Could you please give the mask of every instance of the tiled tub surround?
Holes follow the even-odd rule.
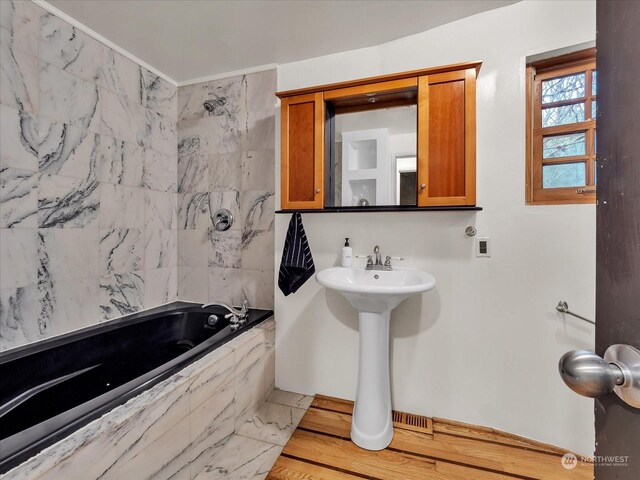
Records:
[[[276,70],[262,72],[181,87],[178,92],[178,295],[181,300],[196,300],[214,297],[237,305],[246,299],[252,307],[273,308],[274,268],[272,254],[274,247],[274,224],[275,106]],[[229,209],[236,219],[231,229],[225,232],[212,232],[212,215],[221,207]],[[207,112],[202,105],[205,100],[215,102],[213,112]]]
[[[182,87],[173,86],[29,1],[1,1],[0,169],[0,351],[77,328],[99,319],[108,319],[179,299],[200,301],[215,298],[237,304],[247,299],[253,307],[273,308],[274,174],[276,70]],[[212,233],[212,214],[223,205],[237,217],[231,231]],[[218,101],[211,114],[203,109],[205,99]]]
[[[177,299],[177,88],[29,1],[1,1],[0,36],[0,351],[43,338]]]
[[[245,463],[253,464],[258,469],[266,461],[275,462],[280,450],[273,441],[247,440],[253,442],[250,449],[240,447],[238,434],[252,436],[251,427],[244,426],[247,420],[255,421],[255,412],[272,393],[274,386],[274,354],[275,322],[271,319],[258,325],[164,381],[48,448],[0,478],[91,480],[136,478],[181,479],[200,478],[240,478],[233,475],[234,468],[248,468]],[[227,465],[228,477],[223,472],[210,473],[241,455],[243,460],[234,467]],[[295,425],[284,427],[291,435],[302,412],[295,411]],[[285,398],[279,391],[273,398],[282,403]]]

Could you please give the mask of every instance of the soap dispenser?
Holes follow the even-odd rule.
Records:
[[[345,243],[343,248],[342,249],[341,263],[342,267],[351,267],[352,265],[352,249],[350,246],[349,241],[349,237],[345,238]]]

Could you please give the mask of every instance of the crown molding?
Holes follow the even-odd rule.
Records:
[[[278,65],[272,62],[271,64],[267,64],[223,73],[200,77],[183,81],[177,83],[177,87],[181,87],[201,83],[248,74],[256,73],[269,70],[277,69]]]
[[[131,60],[137,64],[162,78],[176,87],[180,87],[227,78],[270,70],[277,69],[278,65],[274,63],[251,67],[243,69],[200,77],[178,82],[164,73],[108,39],[44,0],[30,0],[34,3],[72,25],[88,35]]]
[[[172,78],[142,60],[130,52],[111,41],[72,17],[45,1],[43,0],[32,0],[34,3],[77,28],[81,31],[114,50],[146,69],[175,86],[178,86],[178,82]]]

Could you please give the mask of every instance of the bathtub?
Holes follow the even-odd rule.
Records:
[[[0,354],[0,473],[4,473],[48,446],[54,444],[111,410],[161,382],[272,316],[272,311],[251,309],[246,324],[234,331],[224,317],[227,312],[221,307],[202,308],[199,304],[178,302],[7,351]],[[210,314],[218,315],[219,320],[213,327],[207,321]]]

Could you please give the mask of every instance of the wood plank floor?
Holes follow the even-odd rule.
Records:
[[[519,479],[525,480],[544,479],[593,480],[593,468],[591,464],[580,462],[574,469],[568,470],[562,467],[561,460],[564,450],[488,428],[469,425],[442,419],[421,417],[394,412],[394,439],[387,449],[375,452],[362,449],[351,442],[349,436],[353,403],[345,400],[316,395],[311,406],[303,418],[268,475],[267,480],[345,480],[358,479],[387,480],[496,480]]]

